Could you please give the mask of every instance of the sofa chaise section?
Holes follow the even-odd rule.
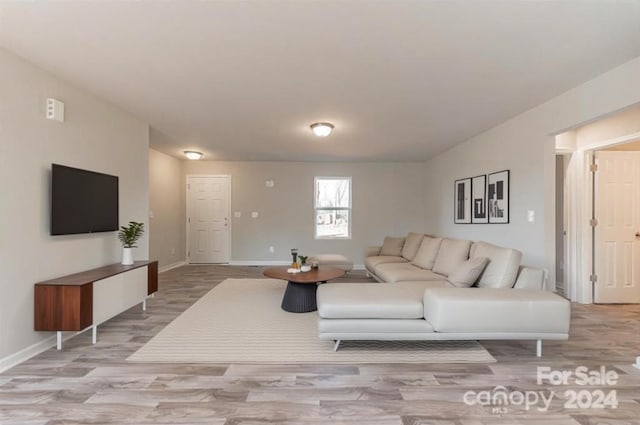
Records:
[[[319,339],[336,341],[336,350],[342,340],[461,340],[512,339],[537,341],[537,355],[541,356],[542,340],[568,340],[570,308],[569,301],[547,291],[482,288],[426,288],[414,283],[408,285],[387,283],[361,284],[335,283],[319,286],[317,294]]]

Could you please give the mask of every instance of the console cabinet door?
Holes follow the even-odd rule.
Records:
[[[148,276],[147,267],[142,267],[121,274],[97,281],[93,283],[93,324],[98,325],[121,313],[146,299],[147,295],[147,282]]]

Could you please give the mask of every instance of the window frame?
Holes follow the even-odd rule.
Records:
[[[352,192],[352,176],[314,176],[313,197],[313,217],[314,239],[319,240],[352,240],[353,205]],[[348,207],[317,207],[317,195],[318,181],[320,180],[344,180],[348,181],[349,197],[349,203]],[[349,216],[347,231],[348,232],[347,236],[318,236],[317,217],[319,211],[341,211],[343,210],[348,210]]]

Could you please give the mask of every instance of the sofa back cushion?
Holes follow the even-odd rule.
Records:
[[[471,258],[460,265],[449,275],[447,279],[453,286],[461,288],[469,288],[475,283],[480,275],[484,270],[490,260],[485,257],[477,257],[475,258]]]
[[[405,238],[399,237],[385,237],[383,244],[380,251],[380,256],[393,256],[402,257],[402,250]]]
[[[489,259],[489,263],[484,270],[478,281],[477,286],[485,288],[513,288],[516,279],[522,257],[522,253],[517,250],[498,246],[485,242],[476,242],[471,254],[471,258],[485,257]]]
[[[471,241],[446,238],[442,240],[432,271],[447,276],[452,273],[455,269],[469,258],[469,252],[471,245]]]
[[[402,256],[409,261],[411,261],[414,259],[424,237],[424,234],[410,232],[405,239],[404,244],[402,250]]]
[[[428,236],[424,236],[422,240],[419,248],[415,256],[411,263],[419,267],[430,270],[433,269],[434,263],[439,250],[442,238],[435,238]]]

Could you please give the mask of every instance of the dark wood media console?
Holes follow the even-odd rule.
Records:
[[[57,349],[62,347],[62,331],[81,331],[93,327],[93,343],[96,342],[97,328],[99,324],[140,302],[146,310],[146,298],[158,290],[158,261],[138,261],[131,265],[114,264],[62,277],[41,282],[35,284],[34,319],[34,331],[57,331]]]

